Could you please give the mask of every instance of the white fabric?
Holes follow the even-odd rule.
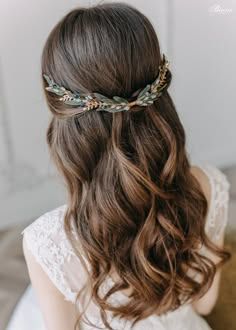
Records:
[[[22,234],[24,235],[28,247],[51,280],[54,284],[62,293],[67,301],[75,302],[76,294],[83,284],[86,278],[86,275],[65,234],[63,224],[63,216],[67,207],[66,204],[44,214],[23,230]],[[190,305],[185,305],[174,311],[162,316],[153,315],[139,322],[131,329],[131,322],[122,319],[114,318],[108,312],[108,320],[112,327],[117,330],[126,330],[130,329],[141,330],[147,329],[164,330],[209,330],[210,328],[202,317],[197,314]],[[199,165],[204,172],[208,177],[211,187],[211,201],[206,221],[205,230],[212,240],[217,241],[227,224],[228,214],[229,189],[230,185],[225,175],[217,168],[209,164]],[[34,293],[31,286],[29,286],[16,308],[7,330],[44,330],[42,318]],[[91,302],[86,314],[93,323],[99,326],[103,327],[104,325],[100,317],[99,310],[95,304]],[[116,292],[109,298],[112,304],[125,302],[129,298],[120,292]],[[36,315],[33,319],[38,321],[32,324],[29,319],[25,320],[22,316],[28,309]],[[108,277],[101,289],[105,293],[114,283],[111,277]],[[82,329],[95,329],[84,324]],[[77,279],[77,274],[81,275]]]

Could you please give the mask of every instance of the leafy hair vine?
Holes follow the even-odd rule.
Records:
[[[47,74],[42,74],[49,86],[45,87],[46,90],[59,96],[61,96],[59,100],[63,102],[68,105],[75,106],[81,108],[80,113],[86,112],[91,110],[112,112],[113,113],[123,111],[128,111],[131,107],[136,105],[143,106],[147,106],[151,104],[159,97],[160,97],[163,91],[167,86],[167,75],[169,63],[166,59],[164,54],[160,64],[158,77],[156,78],[152,84],[148,84],[145,88],[142,89],[135,100],[130,102],[126,99],[119,96],[115,96],[111,99],[101,94],[95,92],[88,94],[82,94],[77,92],[73,92],[69,90],[62,86],[60,86],[51,79]]]

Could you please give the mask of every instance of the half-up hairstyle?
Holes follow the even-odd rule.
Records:
[[[51,93],[45,92],[47,103],[53,115],[47,133],[47,141],[53,159],[59,171],[65,179],[68,193],[68,206],[65,217],[65,230],[82,262],[82,250],[90,266],[87,287],[90,286],[92,299],[98,304],[101,310],[101,316],[107,328],[112,329],[106,319],[106,311],[112,311],[115,315],[130,319],[134,323],[154,313],[159,314],[176,309],[183,303],[200,298],[210,287],[216,271],[229,257],[229,253],[213,244],[207,237],[204,231],[208,205],[200,185],[190,170],[190,166],[185,147],[185,133],[167,88],[160,98],[147,107],[135,106],[129,111],[115,113],[90,111],[82,116],[65,116],[71,107],[59,101],[57,96]],[[95,92],[111,97],[115,95],[132,100],[134,92],[143,88],[157,77],[161,58],[158,40],[153,27],[147,17],[131,6],[124,3],[108,3],[86,8],[80,8],[70,11],[53,29],[47,39],[42,53],[42,73],[46,73],[60,85],[70,90],[84,93]],[[127,304],[120,306],[113,306],[107,302],[110,293],[132,287],[132,293]],[[104,298],[99,295],[99,288],[113,269],[120,279]],[[200,254],[198,249],[203,244],[221,260],[217,266],[209,259]],[[78,240],[73,239],[71,224],[75,225]],[[186,271],[190,270],[199,275],[197,280]],[[78,324],[84,312],[78,314]],[[172,79],[169,71],[168,87]],[[82,295],[82,289],[78,294],[77,299]],[[44,88],[47,83],[43,80]]]

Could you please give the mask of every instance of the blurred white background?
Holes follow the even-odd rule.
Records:
[[[93,4],[100,1],[60,0],[30,0],[0,0],[0,176],[0,228],[22,222],[28,222],[45,212],[65,203],[65,190],[51,162],[46,144],[46,131],[49,115],[43,96],[40,77],[40,60],[42,48],[50,31],[60,18],[74,7]],[[162,51],[168,56],[173,77],[170,92],[186,129],[188,152],[192,162],[209,162],[221,167],[236,164],[236,94],[234,90],[236,85],[236,63],[235,59],[236,43],[236,2],[232,0],[222,1],[201,0],[197,1],[181,0],[131,0],[125,1],[135,6],[147,15],[156,28]]]

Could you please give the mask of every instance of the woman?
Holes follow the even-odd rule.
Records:
[[[23,231],[23,244],[25,256],[34,292],[30,286],[18,306],[9,329],[47,329],[51,330],[88,329],[112,329],[205,330],[210,328],[201,316],[210,313],[217,300],[221,267],[230,258],[230,253],[224,249],[224,231],[227,220],[229,183],[223,172],[211,165],[191,165],[185,149],[185,132],[168,91],[171,79],[171,72],[166,57],[161,55],[157,36],[149,20],[135,8],[123,3],[109,3],[87,8],[79,8],[71,11],[54,27],[47,39],[42,56],[42,75],[46,99],[52,117],[47,133],[47,140],[52,158],[65,181],[69,198],[66,204],[41,216]],[[33,306],[34,319],[27,322],[27,311]]]

